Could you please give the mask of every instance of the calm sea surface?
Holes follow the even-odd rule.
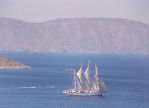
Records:
[[[65,54],[33,53],[12,53],[4,52],[0,54],[15,60],[31,66],[31,69],[22,69],[4,70],[0,70],[0,108],[149,108],[149,56],[141,55],[92,55],[70,54]],[[79,69],[81,58],[83,62],[83,70],[85,71],[87,64],[89,58],[91,62],[91,71],[93,75],[94,71],[94,63],[96,62],[99,68],[99,75],[108,87],[108,92],[101,97],[97,96],[82,97],[76,96],[68,96],[62,93],[63,90],[69,89],[72,85],[73,71],[60,71],[59,68],[75,68]]]

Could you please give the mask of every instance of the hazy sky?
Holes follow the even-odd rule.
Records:
[[[24,20],[30,22],[41,22],[53,19],[64,18],[82,18],[103,17],[122,18],[137,20],[148,23],[149,25],[149,0],[0,0],[0,16],[14,18]]]

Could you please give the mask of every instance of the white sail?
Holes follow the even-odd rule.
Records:
[[[96,82],[95,82],[97,90],[98,92],[99,90],[99,84],[98,73],[98,69],[96,63],[95,66],[95,78]]]
[[[90,89],[90,74],[89,67],[89,63],[88,61],[88,66],[84,74],[87,80],[86,86],[87,84],[87,89]]]
[[[98,69],[96,63],[95,66],[95,75],[96,83],[99,79],[98,78]]]
[[[81,84],[79,77],[77,75],[76,70],[74,70],[74,80],[73,78],[74,82],[74,88],[75,90],[80,89],[84,88],[83,87]]]
[[[97,87],[94,81],[93,84],[93,88],[96,92],[97,91]]]
[[[103,81],[101,80],[99,84],[100,89],[102,92],[106,92],[107,88]]]
[[[81,66],[78,72],[77,71],[77,75],[80,81],[81,85],[82,86],[83,86],[83,82],[82,73],[82,64],[81,62]]]
[[[80,81],[78,77],[76,78],[77,80],[77,85],[78,89],[83,89],[83,86],[82,86]]]

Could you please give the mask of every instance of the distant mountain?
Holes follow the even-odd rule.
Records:
[[[16,68],[14,69],[19,68],[30,68],[30,67],[21,63],[17,62],[13,60],[11,60],[2,56],[0,56],[0,69],[10,69],[14,68],[12,69]]]
[[[141,22],[123,19],[101,18],[82,18],[64,19],[60,19],[48,21],[41,23],[28,23],[23,21],[7,18],[0,17],[0,51],[22,51],[45,52],[60,52],[83,53],[122,53],[145,54],[149,54],[149,24],[141,23]]]

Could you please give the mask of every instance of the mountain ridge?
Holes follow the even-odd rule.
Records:
[[[59,52],[82,53],[112,53],[117,54],[121,53],[123,54],[127,53],[138,54],[149,54],[149,25],[139,21],[135,21],[126,19],[114,18],[77,18],[59,19],[47,21],[40,23],[30,23],[19,20],[8,18],[1,18],[0,16],[0,51],[20,51],[43,52]]]

